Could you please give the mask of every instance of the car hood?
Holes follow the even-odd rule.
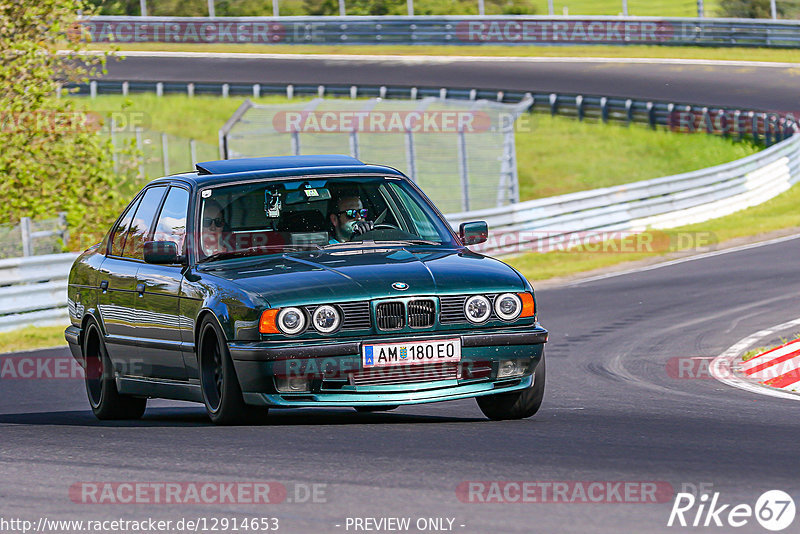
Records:
[[[514,269],[497,260],[464,250],[446,249],[369,248],[357,249],[313,251],[239,262],[221,263],[213,268],[213,274],[231,281],[246,291],[265,299],[272,308],[292,305],[419,295],[522,291],[527,288],[526,282]],[[397,290],[391,286],[396,282],[407,284],[408,290]]]

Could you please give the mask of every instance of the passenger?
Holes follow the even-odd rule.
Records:
[[[204,208],[202,220],[201,245],[203,254],[209,256],[227,250],[223,236],[223,232],[227,225],[225,218],[223,209],[217,201],[213,200],[207,200],[204,204]]]

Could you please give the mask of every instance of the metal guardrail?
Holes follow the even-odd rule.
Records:
[[[511,254],[548,249],[545,242],[565,242],[570,235],[579,233],[585,237],[595,233],[602,238],[602,232],[640,232],[650,227],[660,229],[701,222],[761,203],[788,189],[800,180],[800,135],[796,135],[761,152],[733,162],[693,172],[605,188],[528,201],[504,207],[447,215],[448,220],[453,227],[470,220],[487,220],[490,230],[489,241],[473,249],[491,255]]]
[[[531,101],[530,111],[577,118],[627,124],[636,123],[684,132],[703,132],[728,136],[749,137],[768,146],[787,138],[800,129],[797,118],[789,113],[766,112],[762,110],[709,107],[683,103],[607,97],[603,96],[560,93],[538,93],[514,91],[436,87],[398,86],[260,84],[122,81],[94,80],[87,84],[72,84],[63,86],[78,95],[93,97],[99,94],[128,94],[154,92],[158,95],[175,94],[259,97],[263,95],[284,95],[291,99],[297,96],[333,96],[347,98],[419,99],[431,96],[435,97],[474,100],[482,99],[515,104],[527,99]],[[225,157],[222,150],[219,157]]]
[[[263,17],[222,18],[99,16],[82,21],[94,42],[134,43],[147,42],[192,43],[316,44],[357,45],[373,44],[454,45],[506,44],[515,45],[546,44],[625,44],[679,46],[731,46],[793,48],[800,47],[800,21],[787,20],[593,16],[431,16]]]
[[[5,331],[33,324],[40,326],[51,324],[66,324],[68,319],[67,306],[67,279],[72,264],[78,255],[71,253],[65,254],[53,254],[0,260],[0,331]]]

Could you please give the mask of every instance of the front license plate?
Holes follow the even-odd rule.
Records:
[[[438,340],[377,344],[364,344],[362,351],[362,364],[365,369],[380,367],[386,367],[447,362],[459,362],[461,358],[461,349],[460,338]]]

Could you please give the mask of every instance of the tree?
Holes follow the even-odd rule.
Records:
[[[20,2],[16,0],[0,0],[0,144],[3,148],[0,154],[0,221],[15,223],[20,216],[53,217],[58,211],[66,211],[72,234],[81,245],[102,234],[119,208],[119,200],[113,188],[118,179],[114,174],[110,141],[97,133],[100,122],[69,100],[55,97],[60,83],[84,81],[104,66],[104,56],[85,57],[80,54],[87,46],[86,37],[77,23],[80,12],[91,12],[84,0],[39,0],[35,2]]]
[[[722,17],[741,18],[771,18],[770,0],[721,0],[719,6],[719,11]],[[785,14],[780,1],[777,4],[777,14],[779,18]]]

